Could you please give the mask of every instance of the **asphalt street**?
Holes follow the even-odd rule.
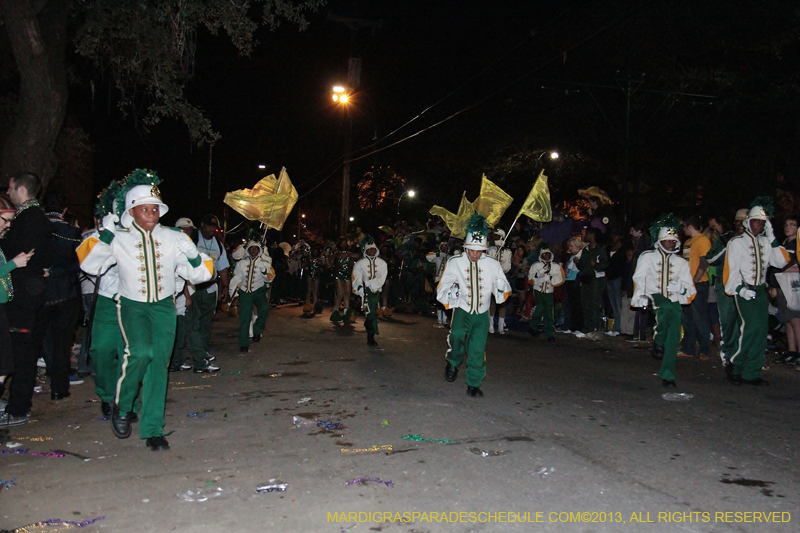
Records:
[[[297,305],[272,309],[263,340],[241,355],[235,341],[236,318],[220,317],[214,324],[211,348],[223,370],[217,374],[170,373],[166,429],[172,450],[152,452],[138,438],[116,439],[101,414],[91,379],[72,389],[72,397],[55,403],[46,395],[36,396],[30,423],[0,432],[0,479],[16,481],[0,494],[0,529],[12,529],[49,519],[77,521],[106,517],[85,526],[82,531],[277,532],[417,532],[527,531],[580,532],[633,531],[724,532],[800,531],[800,469],[798,465],[800,372],[782,365],[763,372],[771,387],[734,386],[726,382],[718,360],[678,360],[678,389],[663,390],[647,348],[609,337],[597,342],[560,334],[554,344],[518,331],[490,337],[487,347],[488,375],[483,387],[485,398],[467,398],[463,367],[455,384],[443,380],[447,330],[434,329],[434,318],[398,314],[392,322],[380,322],[379,349],[368,348],[361,317],[354,326],[333,326],[325,315],[304,320]],[[693,395],[686,401],[666,401],[665,391]],[[256,493],[257,486],[283,484],[286,490]]]

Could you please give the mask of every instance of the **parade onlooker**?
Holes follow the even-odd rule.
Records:
[[[621,308],[623,275],[625,270],[626,262],[626,257],[623,247],[623,240],[621,235],[617,229],[610,232],[610,238],[611,242],[607,250],[609,258],[609,265],[606,273],[607,287],[607,292],[612,311],[613,327],[605,333],[610,336],[618,336],[621,332]]]
[[[13,349],[11,343],[11,338],[8,325],[8,318],[6,312],[6,305],[14,296],[13,284],[10,273],[15,269],[25,267],[34,252],[17,254],[11,261],[7,261],[0,248],[0,397],[4,391],[4,382],[9,375],[13,374],[14,366]],[[16,215],[16,209],[10,200],[4,196],[0,196],[0,237],[2,237],[11,225]]]
[[[79,229],[66,223],[63,217],[67,210],[61,194],[52,192],[46,194],[43,199],[43,206],[51,224],[51,252],[52,262],[45,280],[46,290],[46,300],[37,317],[36,331],[45,333],[38,340],[39,352],[46,362],[51,381],[51,400],[60,400],[70,396],[70,384],[76,385],[84,382],[76,376],[70,381],[70,364],[71,350],[81,313],[80,286],[80,267],[75,251],[81,241],[81,233]]]
[[[583,326],[583,316],[581,300],[580,281],[578,277],[578,262],[582,253],[584,244],[579,237],[573,237],[568,240],[567,249],[568,256],[563,269],[565,272],[565,301],[563,307],[565,311],[565,332],[572,332],[579,333]]]
[[[690,305],[683,308],[682,315],[682,322],[684,333],[681,349],[684,354],[693,357],[698,354],[696,347],[699,343],[699,357],[710,357],[710,336],[711,332],[708,311],[709,278],[706,271],[708,264],[705,258],[711,247],[711,242],[702,232],[702,225],[698,216],[691,216],[683,222],[683,231],[688,238],[683,245],[683,257],[689,261],[690,272],[695,286],[696,294]]]
[[[631,275],[636,270],[638,259],[642,253],[651,249],[651,244],[650,237],[645,230],[645,225],[641,222],[637,222],[632,225],[629,231],[633,253],[630,267]],[[647,330],[649,325],[650,317],[649,309],[645,308],[636,307],[635,310],[636,315],[634,319],[632,338],[628,341],[635,342],[646,342],[647,338]],[[632,288],[629,295],[633,295]],[[631,287],[634,285],[631,280]]]
[[[800,282],[800,272],[797,261],[797,246],[798,224],[800,220],[799,215],[792,215],[786,218],[783,228],[785,237],[783,246],[789,254],[790,261],[783,269],[770,269],[770,275],[767,281],[774,290],[779,322],[785,326],[788,349],[784,361],[789,364],[795,364],[800,356],[800,309],[791,309],[790,302],[795,308],[798,302],[791,294]]]
[[[0,428],[24,424],[31,409],[39,354],[36,341],[43,333],[35,331],[38,314],[47,299],[45,279],[45,272],[51,265],[51,224],[35,197],[41,189],[41,181],[35,173],[23,172],[9,179],[8,196],[17,208],[17,215],[1,244],[5,257],[15,257],[21,253],[36,251],[26,268],[12,270],[11,276],[15,296],[6,306],[11,334],[14,360],[14,372],[9,389],[9,400],[4,413],[0,413]]]
[[[606,285],[605,271],[608,267],[608,257],[606,252],[599,242],[601,231],[595,227],[590,227],[585,230],[585,239],[587,244],[582,251],[578,264],[581,291],[580,295],[584,318],[582,332],[585,334],[599,329],[603,295]]]
[[[217,232],[219,228],[219,222],[216,216],[208,214],[202,217],[196,243],[197,250],[212,258],[217,278],[207,282],[197,285],[191,304],[196,306],[199,319],[199,330],[203,349],[209,362],[214,361],[215,357],[209,353],[209,341],[213,318],[216,312],[218,300],[224,303],[228,296],[229,275],[228,271],[230,264],[224,246],[217,237]]]

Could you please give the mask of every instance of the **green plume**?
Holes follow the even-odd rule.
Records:
[[[490,231],[490,228],[484,216],[478,213],[476,213],[471,216],[466,225],[466,233],[477,233],[484,237],[488,235]]]
[[[774,206],[774,199],[769,196],[759,196],[751,203],[750,208],[758,206],[762,207],[766,213],[769,218],[773,218],[775,209]]]
[[[374,239],[371,235],[367,234],[366,234],[362,240],[360,244],[361,245],[361,249],[364,250],[367,246],[371,244],[375,244],[375,240]]]
[[[160,178],[153,171],[145,169],[136,169],[123,179],[115,198],[117,201],[117,210],[116,214],[121,217],[125,209],[125,199],[127,192],[137,185],[149,185],[158,186],[161,182]]]
[[[677,230],[680,228],[680,220],[672,213],[667,214],[662,214],[651,226],[650,233],[653,244],[655,245],[658,239],[659,230],[662,228],[667,227]]]
[[[113,203],[121,187],[120,181],[113,181],[104,189],[98,194],[98,202],[96,205],[94,214],[99,217],[102,217],[113,212]]]

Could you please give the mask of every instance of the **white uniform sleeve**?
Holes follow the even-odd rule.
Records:
[[[112,265],[116,264],[116,259],[113,255],[111,244],[114,238],[114,234],[104,230],[99,236],[91,236],[84,240],[76,250],[78,257],[81,269],[88,274],[97,276],[108,270]]]
[[[437,300],[447,308],[451,307],[451,302],[455,302],[457,300],[456,296],[459,289],[457,277],[455,271],[457,267],[454,266],[455,257],[448,260],[443,272],[442,277],[437,288]]]
[[[512,293],[512,289],[499,263],[496,266],[493,285],[493,292],[497,303],[503,303]]]
[[[742,255],[746,251],[742,245],[743,243],[742,239],[733,239],[727,244],[727,249],[723,273],[723,280],[725,293],[731,296],[736,295],[739,288],[742,284],[742,278],[740,269],[738,265]]]
[[[649,259],[642,255],[637,262],[636,270],[633,275],[634,291],[631,301],[631,307],[645,307],[647,304],[647,271],[649,267]]]
[[[682,305],[687,305],[693,301],[696,291],[691,274],[688,261],[687,261],[677,257],[675,263],[681,266],[677,270],[676,275],[677,281],[683,290],[677,293],[673,293],[670,295],[670,299],[679,303]]]

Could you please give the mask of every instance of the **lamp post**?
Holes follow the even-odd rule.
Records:
[[[413,190],[406,190],[408,191],[403,191],[398,199],[397,210],[397,215],[400,215],[400,203],[404,195],[406,195],[412,199],[415,195],[415,191]]]
[[[349,111],[348,105],[350,100],[347,90],[344,86],[334,86],[332,89],[332,101],[344,107],[344,110],[347,115],[347,131],[345,139],[344,152],[345,161],[344,162],[341,208],[339,228],[340,228],[340,236],[347,235],[349,216],[350,169],[351,170],[349,158],[352,151],[352,116]]]
[[[536,160],[536,164],[538,165],[538,164],[544,156],[547,153],[551,161],[555,161],[559,159],[560,155],[557,151],[542,151],[542,153],[540,154]]]

